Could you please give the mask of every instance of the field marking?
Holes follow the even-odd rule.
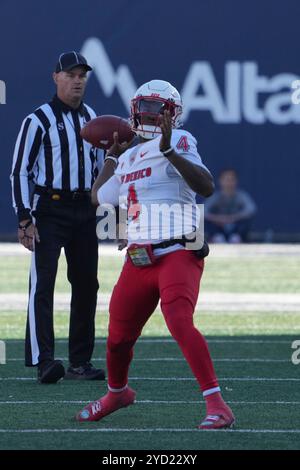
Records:
[[[31,401],[0,401],[0,405],[7,405],[11,404],[16,405],[37,405],[46,404],[44,405],[53,404],[85,404],[90,402],[91,398],[84,400],[69,400]],[[207,403],[203,400],[194,401],[196,400],[136,400],[134,404],[141,404],[145,405],[150,404],[162,404],[166,405],[171,404],[171,405],[176,404],[203,404]],[[225,401],[229,404],[240,405],[276,405],[299,405],[300,401],[294,401],[290,402],[284,401]]]
[[[231,339],[209,339],[209,336],[207,334],[206,339],[208,343],[224,344],[228,343],[229,344],[235,343],[236,344],[287,344],[291,345],[291,340],[269,340]],[[144,343],[146,344],[159,343],[163,344],[168,343],[177,344],[176,341],[171,338],[149,338],[143,337],[138,339],[137,345]],[[23,344],[24,340],[22,339],[10,339],[0,338],[8,343],[6,344],[19,344],[21,341]],[[104,338],[102,339],[95,339],[96,346],[98,344],[106,344],[108,340]],[[55,342],[59,344],[68,344],[68,339],[56,339]],[[298,338],[300,334],[295,334],[294,337]],[[289,334],[290,337],[294,335]]]
[[[254,359],[246,358],[214,358],[212,362],[229,362],[240,363],[238,362],[245,363],[291,363],[291,359],[274,359],[252,358]],[[186,360],[183,358],[169,357],[165,357],[161,358],[160,357],[156,358],[134,358],[133,362],[181,362],[186,363]],[[25,358],[9,358],[5,361],[10,362],[23,362]],[[107,358],[103,357],[104,358],[93,358],[93,361],[98,361],[105,362]],[[69,357],[57,357],[57,360],[68,361]]]
[[[300,382],[300,378],[275,378],[253,377],[228,377],[222,378],[222,377],[217,379],[220,381],[293,381]],[[138,380],[163,381],[196,381],[196,379],[192,377],[137,377],[130,377],[129,380],[133,380],[140,381]]]
[[[270,381],[277,382],[281,381],[290,382],[300,382],[300,378],[277,378],[271,377],[273,378],[257,377],[226,377],[224,378],[222,377],[217,379],[220,381],[263,381],[267,381],[266,382]],[[177,382],[184,381],[196,381],[196,379],[192,377],[129,377],[129,381],[179,381]],[[4,377],[6,378],[1,377],[0,381],[36,381],[37,379],[33,377]]]
[[[213,311],[226,313],[239,312],[255,313],[255,311],[260,311],[273,313],[284,312],[300,312],[300,293],[258,293],[212,292],[204,292],[200,294],[197,304],[196,309],[204,312],[209,311]],[[0,293],[0,311],[17,311],[27,309],[28,293],[9,292],[11,293]],[[54,297],[54,307],[56,311],[69,311],[70,307],[71,293],[56,293]],[[103,312],[108,311],[111,293],[103,293],[98,297],[97,310]]]
[[[94,432],[104,433],[123,432],[162,432],[166,433],[201,432],[212,432],[243,433],[300,433],[300,429],[240,429],[200,430],[196,428],[94,428],[90,429],[84,428],[80,429],[76,428],[56,429],[52,429],[47,429],[0,429],[0,433],[14,433],[18,434],[23,433],[71,433]]]
[[[242,256],[247,258],[259,255],[260,256],[268,256],[272,255],[276,256],[280,255],[287,256],[300,256],[300,244],[262,244],[238,244],[234,245],[222,244],[210,244],[211,255],[215,257],[240,257]],[[23,246],[17,243],[8,243],[0,243],[0,256],[19,256],[30,257],[30,252],[26,250]],[[125,252],[119,251],[116,245],[110,244],[100,243],[98,249],[100,256],[110,256],[124,258],[125,256]],[[61,257],[65,257],[64,253],[62,252]]]

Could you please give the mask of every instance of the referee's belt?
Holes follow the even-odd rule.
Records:
[[[59,200],[79,200],[90,199],[91,195],[91,191],[89,190],[83,190],[85,191],[80,190],[72,191],[56,189],[44,187],[42,186],[36,185],[35,188],[34,192],[39,195],[45,195],[49,197],[50,199],[58,201]]]

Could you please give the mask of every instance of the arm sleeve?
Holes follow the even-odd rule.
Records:
[[[36,121],[29,117],[27,117],[23,122],[17,139],[14,151],[13,162],[11,176],[13,206],[18,217],[19,221],[31,218],[30,212],[31,210],[29,195],[29,179],[30,175],[39,153],[43,135],[43,131]]]
[[[100,187],[97,193],[97,197],[99,204],[99,205],[104,204],[110,204],[114,206],[118,206],[119,204],[120,184],[121,184],[117,176],[115,175],[114,175]]]

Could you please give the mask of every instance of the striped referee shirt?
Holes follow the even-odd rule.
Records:
[[[90,190],[96,177],[98,168],[102,165],[104,154],[102,150],[95,149],[80,137],[80,129],[90,120],[96,117],[95,111],[83,103],[75,110],[64,103],[55,95],[52,101],[41,106],[24,119],[15,146],[11,177],[13,200],[13,205],[20,221],[31,217],[30,213],[31,209],[29,190],[29,181],[31,180],[37,185],[49,188],[69,191],[84,190]]]

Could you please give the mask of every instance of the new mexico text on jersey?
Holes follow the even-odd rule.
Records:
[[[192,231],[192,227],[198,226],[196,204],[196,193],[191,189],[177,170],[160,151],[159,147],[160,137],[139,144],[129,149],[119,157],[119,163],[114,175],[98,190],[98,199],[101,204],[106,203],[116,205],[126,206],[128,211],[128,243],[159,243],[164,240],[179,237]],[[173,129],[172,133],[171,146],[185,159],[206,169],[197,150],[197,141],[188,131]],[[182,249],[182,245],[176,245],[171,249]]]

